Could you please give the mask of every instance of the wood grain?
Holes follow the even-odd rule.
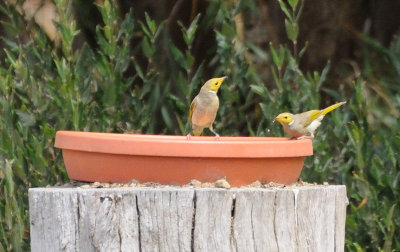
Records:
[[[173,187],[157,188],[95,188],[91,189],[73,188],[34,188],[29,190],[30,219],[31,229],[31,251],[38,251],[246,251],[343,251],[344,247],[346,207],[348,203],[345,186],[306,186],[291,188],[235,188],[231,189],[201,188],[177,188]]]

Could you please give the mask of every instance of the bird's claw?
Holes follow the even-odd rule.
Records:
[[[215,140],[219,140],[220,135],[214,130],[212,126],[208,128],[210,129],[209,130],[215,135]]]
[[[186,137],[187,140],[191,140],[191,134],[189,133]]]

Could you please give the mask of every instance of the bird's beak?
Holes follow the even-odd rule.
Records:
[[[276,117],[273,121],[273,123],[276,121],[280,122],[280,118],[278,117]]]
[[[216,78],[217,79],[217,83],[220,85],[222,85],[222,84],[227,78],[227,76],[222,76],[224,77]]]

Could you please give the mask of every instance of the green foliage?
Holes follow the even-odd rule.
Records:
[[[27,38],[22,39],[19,32],[25,24],[24,18],[9,4],[0,4],[0,9],[8,18],[2,25],[9,36],[2,39],[5,45],[3,62],[0,66],[0,186],[0,251],[29,251],[27,188],[67,181],[60,151],[53,148],[56,130],[77,130],[111,132],[174,134],[185,134],[189,131],[187,119],[190,103],[207,76],[228,76],[219,93],[221,104],[215,124],[216,130],[223,135],[283,136],[282,126],[271,123],[276,114],[284,111],[299,112],[328,105],[321,97],[328,97],[332,101],[348,100],[347,104],[326,116],[314,139],[314,156],[307,159],[301,179],[311,182],[345,184],[348,190],[349,202],[346,231],[346,246],[348,251],[385,251],[400,250],[400,244],[396,237],[400,237],[399,190],[400,109],[400,99],[398,83],[400,76],[400,38],[396,38],[388,49],[365,37],[363,75],[351,83],[345,83],[335,90],[324,87],[330,68],[329,62],[321,72],[303,72],[298,65],[308,45],[297,52],[298,25],[304,2],[300,0],[278,1],[285,16],[285,29],[293,47],[270,44],[269,50],[265,51],[239,38],[234,16],[244,11],[257,11],[251,1],[238,1],[237,5],[215,0],[209,1],[208,11],[197,15],[188,26],[179,21],[184,47],[178,47],[169,36],[166,21],[156,22],[146,12],[144,20],[136,20],[131,10],[121,19],[115,6],[106,0],[98,9],[103,23],[95,28],[95,46],[83,45],[74,49],[74,42],[80,31],[72,15],[72,1],[58,0],[57,5],[60,20],[55,24],[61,36],[60,49],[55,49],[38,26],[31,26]],[[204,53],[212,60],[200,63],[194,56],[196,38],[209,29],[214,32],[213,46]],[[252,56],[257,56],[270,66],[270,79],[263,81],[250,60]],[[207,74],[204,69],[214,69]]]
[[[289,7],[283,0],[278,0],[280,5],[281,9],[285,15],[285,22],[284,20],[286,32],[289,39],[293,44],[294,55],[297,55],[297,43],[299,32],[299,19],[301,15],[303,8],[304,4],[304,0],[288,0]]]

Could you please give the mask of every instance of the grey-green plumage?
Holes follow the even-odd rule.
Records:
[[[187,135],[201,136],[204,128],[208,128],[212,132],[219,138],[219,134],[214,131],[213,126],[219,106],[219,99],[217,95],[217,91],[222,83],[227,77],[223,77],[221,78],[214,78],[207,81],[202,87],[198,95],[192,101],[189,113],[189,118],[191,125],[192,129],[191,134]]]

